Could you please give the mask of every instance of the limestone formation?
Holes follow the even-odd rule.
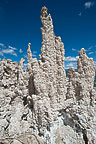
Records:
[[[13,86],[14,87],[16,85],[17,81],[17,75],[18,63],[16,62],[12,62],[12,60],[8,59],[9,60],[5,60],[5,57],[1,63],[1,67],[0,65],[1,69],[1,78],[0,78],[4,88],[9,88]]]
[[[53,30],[53,24],[52,20],[51,15],[47,13],[47,8],[45,7],[43,7],[41,11],[41,21],[43,25],[42,29],[41,27],[42,35],[42,45],[40,59],[38,62],[37,59],[32,58],[32,54],[30,48],[30,43],[28,46],[28,51],[27,49],[28,55],[28,59],[27,72],[28,70],[30,71],[29,82],[29,95],[32,96],[32,94],[36,95],[36,98],[33,97],[34,109],[36,109],[35,116],[39,115],[39,118],[38,125],[40,124],[41,129],[43,124],[45,126],[50,122],[49,121],[55,118],[57,114],[58,110],[63,108],[63,103],[66,98],[66,76],[64,68],[64,56],[65,52],[64,49],[64,45],[62,42],[60,37],[56,37]],[[41,106],[42,104],[42,108]]]
[[[77,62],[77,67],[78,71],[76,73],[74,68],[70,68],[69,71],[69,84],[68,84],[69,86],[71,82],[71,86],[72,85],[70,89],[73,89],[74,87],[75,93],[75,97],[78,99],[80,99],[84,97],[91,97],[94,84],[95,74],[95,65],[92,58],[88,58],[85,52],[84,48],[82,48],[79,54],[79,58]]]
[[[31,45],[29,42],[28,46],[27,55],[27,62],[26,69],[24,69],[24,65],[25,59],[21,58],[20,63],[14,62],[9,59],[0,60],[0,143],[5,144],[40,144],[95,144],[96,142],[96,91],[93,86],[94,85],[95,71],[95,66],[92,58],[88,58],[86,54],[84,49],[81,49],[77,63],[77,73],[74,68],[70,68],[68,75],[68,80],[66,79],[66,75],[64,67],[64,59],[65,52],[64,45],[60,37],[56,37],[54,33],[53,22],[50,14],[48,14],[48,10],[46,7],[42,7],[41,14],[40,18],[43,26],[41,29],[42,35],[42,40],[41,55],[39,55],[39,62],[36,58],[32,58]]]
[[[29,43],[28,46],[27,55],[28,53],[28,58],[27,62],[30,63],[32,59],[32,55],[30,47],[31,45],[31,43]]]

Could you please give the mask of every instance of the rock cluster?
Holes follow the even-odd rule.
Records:
[[[42,6],[41,14],[40,18],[43,26],[41,29],[42,33],[42,42],[41,55],[39,55],[39,62],[36,58],[32,58],[31,47],[30,49],[31,44],[29,42],[27,53],[28,53],[26,69],[24,70],[24,60],[22,57],[19,63],[4,59],[0,63],[0,142],[8,144],[32,144],[32,142],[37,144],[54,144],[52,143],[61,144],[91,144],[96,143],[96,92],[93,87],[94,83],[95,73],[95,66],[92,58],[88,58],[86,54],[84,49],[81,49],[77,63],[78,71],[76,72],[74,68],[69,68],[68,81],[66,79],[66,75],[64,67],[64,56],[65,54],[64,45],[60,37],[55,37],[53,26],[53,22],[50,14],[47,13],[47,8]]]
[[[85,52],[84,48],[82,48],[79,54],[79,58],[77,62],[77,67],[78,71],[76,73],[74,68],[70,68],[69,71],[69,80],[68,87],[70,87],[69,90],[67,97],[76,97],[77,101],[78,100],[84,97],[84,98],[87,97],[91,97],[93,89],[95,76],[95,66],[92,58],[88,58]],[[72,92],[70,95],[70,91],[72,90]]]

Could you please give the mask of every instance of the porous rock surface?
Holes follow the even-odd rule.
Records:
[[[66,75],[64,67],[64,56],[65,54],[64,45],[60,37],[56,37],[54,33],[53,26],[53,22],[50,14],[47,13],[47,8],[42,6],[41,14],[40,18],[43,26],[41,29],[42,33],[42,43],[41,54],[39,57],[39,62],[36,58],[32,58],[31,47],[30,49],[31,44],[29,42],[27,53],[28,53],[27,64],[25,71],[24,68],[24,60],[22,57],[19,63],[9,60],[4,58],[0,63],[0,143],[5,144],[96,144],[96,91],[94,90],[95,66],[92,58],[88,58],[86,54],[84,49],[81,49],[77,63],[78,71],[76,72],[74,68],[69,68],[68,80],[66,79]]]

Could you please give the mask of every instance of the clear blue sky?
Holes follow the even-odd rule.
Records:
[[[90,1],[84,0],[33,0],[0,0],[0,56],[1,60],[4,56],[13,60],[14,61],[19,61],[21,57],[26,57],[27,46],[29,42],[32,44],[31,48],[33,53],[33,57],[37,57],[38,59],[38,56],[41,52],[41,47],[42,37],[40,27],[42,27],[42,25],[40,19],[40,14],[42,6],[46,6],[53,19],[54,29],[56,36],[61,36],[63,43],[64,41],[66,55],[65,53],[66,58],[65,67],[67,68],[71,66],[75,66],[76,68],[76,61],[78,57],[78,52],[81,48],[85,48],[86,52],[89,57],[93,57],[94,61],[96,61],[96,0],[88,0]]]

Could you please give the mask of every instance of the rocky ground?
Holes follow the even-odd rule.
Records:
[[[29,42],[27,51],[28,55],[27,62],[27,67],[24,71],[24,60],[22,57],[20,62],[18,63],[4,58],[0,63],[0,143],[3,144],[96,144],[96,91],[93,86],[94,86],[95,72],[95,67],[94,62],[92,58],[88,58],[86,54],[84,49],[81,49],[77,63],[77,73],[74,68],[70,68],[68,74],[68,79],[66,79],[66,75],[64,67],[64,56],[65,54],[64,45],[60,37],[55,37],[53,26],[53,22],[50,14],[47,13],[47,8],[43,7],[41,11],[41,20],[43,27],[41,28],[42,34],[42,43],[41,54],[38,62],[36,58],[32,58],[32,55],[30,47],[31,44]]]

